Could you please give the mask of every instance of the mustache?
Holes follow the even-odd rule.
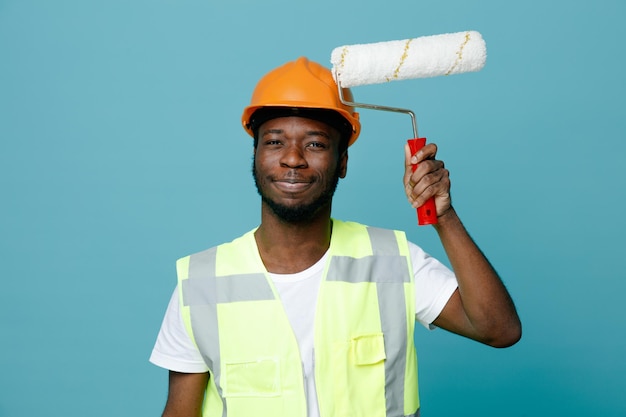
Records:
[[[317,180],[313,179],[315,178],[305,176],[300,172],[296,169],[292,169],[286,172],[281,175],[276,175],[266,174],[265,176],[261,176],[259,172],[256,169],[256,165],[257,164],[253,163],[252,170],[254,180],[257,185],[260,178],[264,178],[265,181],[274,182],[302,183],[311,183]]]
[[[275,181],[281,181],[293,183],[307,182],[311,182],[311,179],[304,176],[299,172],[296,170],[291,170],[279,177],[273,177],[272,180]]]

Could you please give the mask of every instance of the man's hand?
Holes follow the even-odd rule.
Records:
[[[435,143],[431,143],[426,145],[413,156],[407,143],[405,146],[405,160],[404,187],[409,203],[415,208],[419,207],[425,203],[430,197],[434,197],[438,217],[443,215],[450,209],[451,205],[449,172],[445,167],[443,162],[435,159],[437,151],[437,147]],[[417,169],[413,172],[411,166],[418,163]]]

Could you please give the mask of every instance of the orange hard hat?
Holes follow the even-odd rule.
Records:
[[[330,110],[339,114],[347,123],[350,128],[350,136],[348,140],[348,146],[355,142],[359,135],[361,127],[359,120],[359,114],[354,111],[353,107],[343,104],[340,100],[337,86],[330,70],[323,66],[304,57],[300,57],[273,70],[263,76],[256,86],[251,99],[250,105],[243,110],[242,121],[244,129],[253,137],[255,128],[253,114],[258,110],[263,108],[302,109],[311,109]],[[343,88],[343,95],[346,100],[352,101],[352,95],[349,89]]]

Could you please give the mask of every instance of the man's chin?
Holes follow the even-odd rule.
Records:
[[[302,204],[287,205],[278,203],[264,199],[265,203],[278,218],[289,223],[298,223],[307,222],[316,216],[319,212],[322,206],[315,204],[302,205]]]

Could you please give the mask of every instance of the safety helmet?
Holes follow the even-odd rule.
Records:
[[[355,142],[359,135],[361,127],[359,120],[359,114],[354,111],[353,107],[343,104],[340,100],[337,86],[330,70],[323,66],[304,57],[300,57],[273,70],[263,76],[256,86],[251,99],[250,105],[245,108],[242,115],[242,125],[249,135],[254,136],[254,130],[259,127],[259,122],[255,127],[254,113],[258,110],[266,108],[293,109],[311,109],[330,110],[339,114],[348,124],[350,131],[348,146]],[[348,101],[352,101],[352,95],[349,89],[343,88],[343,96]]]

